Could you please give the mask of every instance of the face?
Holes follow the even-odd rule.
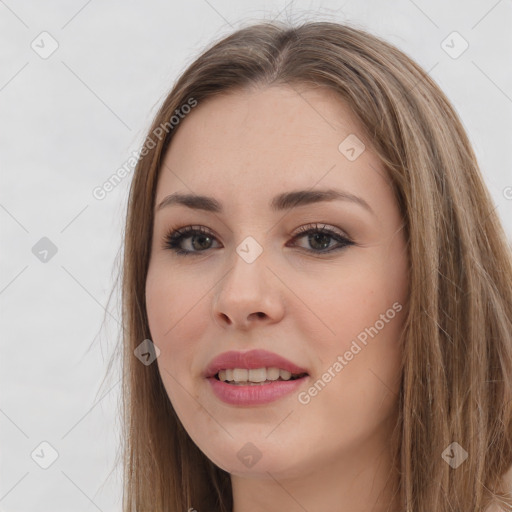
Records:
[[[407,257],[402,220],[387,176],[349,108],[334,94],[321,90],[296,90],[282,86],[257,91],[233,93],[200,103],[181,123],[163,162],[156,195],[154,232],[146,288],[147,310],[152,340],[161,351],[156,361],[170,401],[190,437],[215,464],[234,475],[301,475],[343,460],[357,465],[376,455],[387,444],[395,419],[400,377],[401,348],[399,344],[408,292]],[[278,381],[255,384],[231,384],[207,377],[207,368],[215,372],[218,366],[234,370],[220,376],[233,379],[272,380],[280,369]],[[210,196],[219,206],[212,212],[212,203],[170,201],[158,208],[169,195],[178,193]],[[239,359],[224,359],[213,369],[210,361],[228,351],[242,353]],[[295,372],[308,374],[282,383],[288,362],[295,365]],[[244,355],[254,350],[271,352],[261,359]],[[307,191],[290,202],[282,194]],[[329,197],[310,193],[328,190],[340,192]]]

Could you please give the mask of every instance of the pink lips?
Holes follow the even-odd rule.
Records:
[[[278,355],[264,350],[254,350],[246,352],[240,352],[232,351],[221,354],[213,359],[204,372],[204,377],[208,380],[215,395],[222,401],[231,405],[242,406],[251,406],[269,403],[291,393],[301,387],[309,377],[305,369]],[[307,374],[302,377],[294,380],[284,381],[276,381],[255,385],[233,385],[219,380],[215,377],[219,370],[237,368],[253,369],[275,367],[287,370],[293,374]]]
[[[237,368],[242,368],[251,369],[275,367],[289,371],[293,374],[298,374],[307,373],[307,370],[296,365],[290,361],[274,353],[264,350],[253,350],[245,352],[231,351],[223,353],[213,359],[209,364],[204,373],[206,378],[215,376],[219,370]]]

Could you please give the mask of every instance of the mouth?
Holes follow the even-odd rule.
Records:
[[[290,396],[299,391],[302,387],[306,386],[310,376],[308,372],[288,361],[274,354],[270,356],[260,353],[258,355],[253,352],[250,359],[243,355],[230,355],[228,361],[219,359],[207,370],[205,376],[212,392],[218,399],[232,407],[242,407],[265,406]]]
[[[258,386],[271,384],[277,381],[291,381],[300,379],[308,376],[308,372],[293,373],[286,369],[275,367],[264,367],[251,369],[241,368],[228,368],[219,370],[212,378],[230,385],[239,386]]]
[[[230,406],[241,407],[263,406],[277,401],[290,395],[295,391],[306,385],[309,375],[307,369],[300,366],[280,355],[261,349],[242,352],[238,351],[225,352],[215,357],[205,369],[203,375],[209,383],[212,391],[217,398]]]
[[[233,351],[225,352],[219,355],[212,360],[204,371],[203,376],[207,378],[214,378],[220,381],[235,384],[261,384],[270,382],[296,380],[308,374],[307,369],[296,364],[282,356],[265,350],[258,349],[244,352],[238,351]]]

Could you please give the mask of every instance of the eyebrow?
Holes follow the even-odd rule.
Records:
[[[375,216],[375,213],[367,202],[362,198],[348,192],[335,189],[327,189],[325,190],[301,190],[282,193],[274,197],[270,203],[270,208],[277,212],[298,207],[320,202],[338,200],[351,202],[362,207]],[[217,213],[222,213],[223,209],[222,204],[214,198],[209,196],[190,194],[174,193],[167,196],[160,202],[155,210],[157,212],[167,207],[175,205],[182,205],[191,209]]]

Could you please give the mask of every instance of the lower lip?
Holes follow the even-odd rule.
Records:
[[[307,380],[308,376],[297,379],[288,381],[275,381],[271,383],[256,385],[234,385],[218,380],[214,377],[208,378],[213,391],[218,398],[224,402],[232,405],[243,406],[249,406],[269,403],[294,392]]]

